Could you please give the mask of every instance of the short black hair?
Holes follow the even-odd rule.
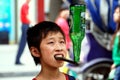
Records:
[[[54,32],[55,33],[60,32],[63,36],[65,41],[65,36],[62,30],[56,23],[49,21],[43,21],[39,23],[34,26],[30,27],[27,31],[27,40],[29,49],[31,49],[29,48],[33,46],[36,47],[40,52],[40,47],[39,47],[41,43],[41,42],[45,37],[46,39],[46,35],[47,36],[49,32]],[[32,55],[32,56],[34,60],[36,65],[40,63],[39,57],[36,57]]]

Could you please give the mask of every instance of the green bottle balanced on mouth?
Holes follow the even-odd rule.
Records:
[[[86,5],[84,4],[72,4],[74,5],[70,5],[70,36],[73,44],[73,48],[74,60],[75,62],[79,62],[80,56],[81,47],[81,43],[85,35],[85,25],[86,27],[85,23],[85,19]]]

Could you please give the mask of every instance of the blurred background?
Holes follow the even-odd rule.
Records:
[[[32,80],[32,79],[40,70],[40,65],[37,66],[35,65],[33,60],[28,49],[27,44],[24,51],[22,55],[20,61],[24,64],[20,65],[15,65],[15,60],[19,43],[21,35],[21,24],[22,24],[20,20],[20,9],[25,0],[0,0],[0,80]],[[96,27],[96,26],[100,27],[99,26],[94,24],[94,21],[92,21],[89,13],[87,9],[86,8],[86,12],[85,17],[87,21],[86,32],[86,34],[84,40],[81,45],[81,56],[80,60],[82,61],[82,60],[86,59],[86,55],[89,53],[93,53],[90,55],[94,56],[90,58],[90,60],[98,58],[98,53],[100,53],[100,57],[106,57],[106,56],[111,58],[111,51],[106,48],[109,39],[111,39],[111,31],[109,36],[109,31],[107,32],[103,32],[97,28],[97,29],[94,29],[91,25]],[[61,9],[62,8],[67,8],[69,9],[70,4],[79,3],[79,1],[85,1],[83,0],[31,0],[30,4],[29,5],[29,17],[31,21],[30,26],[35,25],[35,24],[44,20],[47,20],[55,22],[55,21],[58,16]],[[101,13],[103,19],[100,19],[101,21],[105,18],[106,19],[107,10],[106,11],[102,11],[104,6],[102,6]],[[68,73],[69,70],[67,66],[66,66],[62,69],[61,69],[62,71]],[[106,4],[103,5],[107,6],[107,1],[106,0],[100,1]],[[76,76],[77,74],[73,72],[71,71],[69,74],[75,75]],[[95,18],[93,14],[92,17],[94,17],[96,20],[96,16],[97,16],[101,16],[96,14]],[[96,30],[96,32],[97,33],[92,33],[92,31],[95,32],[95,31],[92,30]],[[93,55],[94,52],[97,55]],[[97,22],[101,25],[98,20]],[[102,38],[102,39],[97,38],[99,37]],[[99,36],[98,35],[99,33],[101,35]],[[97,4],[97,0],[95,0],[96,2]],[[103,41],[103,45],[102,42],[99,41]],[[110,53],[109,55],[106,53]],[[111,65],[110,63],[109,67],[110,69],[110,65]],[[85,0],[88,1],[89,3],[89,0]],[[105,55],[104,55],[104,53],[107,54]],[[93,0],[91,0],[92,3]],[[104,20],[103,23],[105,25],[104,22]],[[103,27],[107,27],[105,26],[103,26]],[[103,37],[101,37],[102,34]],[[107,9],[106,7],[104,8]],[[103,53],[103,55],[101,54],[102,53]],[[78,79],[81,80],[83,79]],[[89,37],[90,35],[90,39]],[[105,37],[105,41],[104,39]]]
[[[15,65],[15,60],[19,43],[20,38],[21,34],[21,24],[22,24],[20,20],[20,9],[22,5],[26,0],[0,0],[0,80],[32,80],[32,79],[40,69],[40,66],[35,67],[37,66],[34,63],[32,58],[28,49],[26,46],[22,56],[20,60],[23,64],[24,65]],[[48,20],[55,21],[55,20],[62,5],[66,0],[31,0],[30,4],[29,5],[29,17],[31,21],[30,26],[31,26],[39,22],[44,20]],[[68,4],[70,4],[68,0]]]

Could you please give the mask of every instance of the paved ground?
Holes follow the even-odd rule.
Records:
[[[0,80],[32,80],[33,77],[37,74],[40,69],[40,66],[36,66],[33,61],[33,60],[27,47],[25,49],[21,58],[21,62],[25,65],[16,65],[14,64],[17,50],[18,46],[19,45],[0,45]]]

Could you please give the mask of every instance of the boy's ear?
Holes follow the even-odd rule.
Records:
[[[40,57],[40,53],[38,49],[34,47],[31,47],[30,50],[32,55],[36,57]]]

